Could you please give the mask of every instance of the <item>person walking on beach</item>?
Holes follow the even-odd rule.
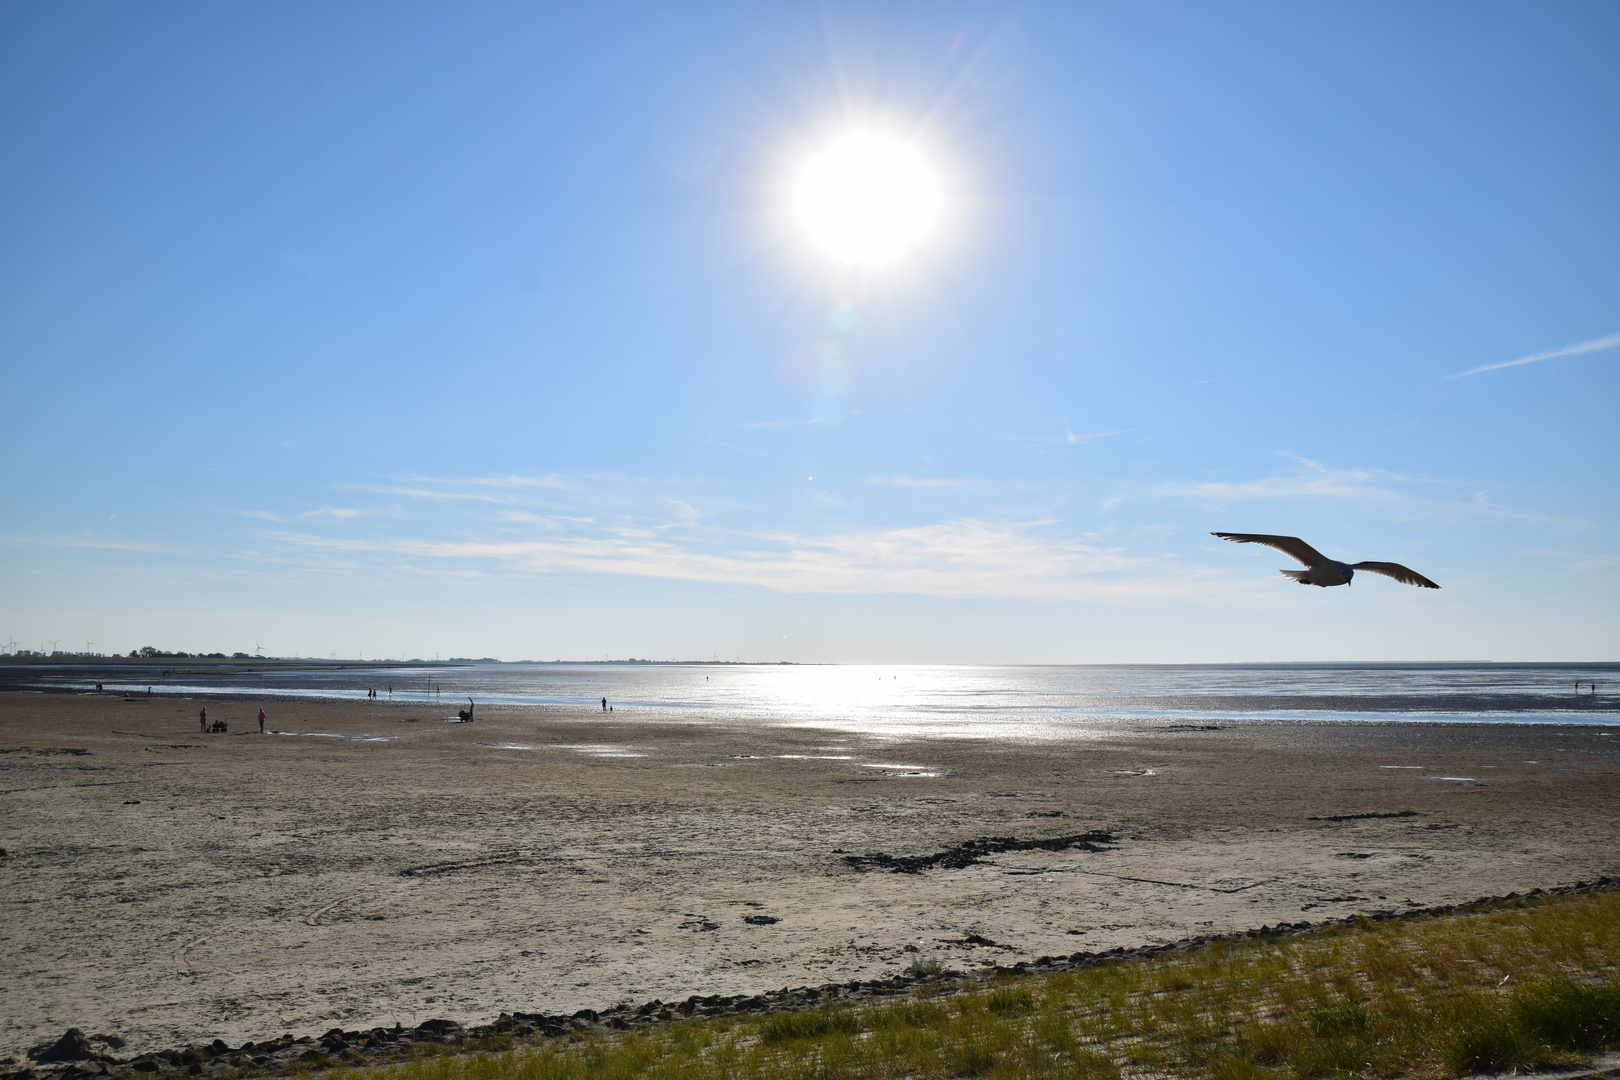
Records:
[[[259,730],[262,735],[265,731],[266,714],[262,708],[261,708],[258,714],[258,718]]]
[[[200,710],[199,716],[200,730],[203,733],[207,733],[208,727],[206,708]]]
[[[601,700],[602,711],[607,711],[608,709],[607,700],[604,696]]]

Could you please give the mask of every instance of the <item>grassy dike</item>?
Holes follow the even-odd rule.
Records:
[[[500,1051],[430,1057],[383,1067],[326,1072],[322,1080],[559,1080],[642,1077],[675,1080],[941,1077],[1206,1077],[1218,1080],[1339,1076],[1443,1078],[1478,1072],[1579,1064],[1594,1052],[1620,1046],[1620,892],[1566,898],[1508,899],[1442,915],[1211,943],[1193,950],[1054,974],[1000,975],[974,989],[946,992],[925,982],[916,993],[879,1004],[671,1023],[649,1031],[574,1035]]]

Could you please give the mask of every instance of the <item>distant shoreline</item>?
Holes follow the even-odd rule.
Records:
[[[692,660],[657,660],[633,658],[605,660],[530,660],[504,661],[493,658],[451,658],[444,660],[398,660],[324,659],[313,657],[262,657],[244,658],[189,654],[152,657],[128,657],[83,655],[45,656],[32,655],[0,656],[0,666],[59,666],[168,668],[177,663],[210,668],[236,668],[240,670],[332,670],[410,668],[426,667],[441,668],[493,665],[531,666],[550,665],[586,666],[641,665],[725,667],[829,666],[788,661]]]
[[[1068,669],[1220,670],[1245,669],[1278,670],[1345,669],[1394,670],[1487,668],[1501,670],[1539,668],[1620,672],[1620,660],[1508,660],[1343,660],[1198,662],[1038,663],[812,662],[781,660],[660,660],[636,658],[610,659],[499,660],[491,657],[395,660],[331,659],[316,657],[223,657],[211,654],[158,657],[71,655],[55,656],[29,655],[0,655],[0,668],[13,666],[168,667],[180,662],[200,667],[241,667],[245,670],[326,670],[488,666],[630,666],[782,667],[997,668]]]

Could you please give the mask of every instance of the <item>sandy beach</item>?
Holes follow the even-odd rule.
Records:
[[[129,1053],[219,1036],[229,1041],[440,1018],[484,1023],[503,1010],[563,1011],[703,993],[737,993],[886,975],[922,955],[963,970],[1037,957],[1566,885],[1620,871],[1620,731],[1580,726],[1242,723],[1105,726],[1060,744],[1019,745],[963,740],[879,740],[808,728],[751,726],[636,713],[480,707],[475,724],[446,723],[453,706],[83,696],[0,693],[0,957],[0,1055],[13,1055],[72,1026],[127,1039]],[[939,858],[917,873],[902,873],[876,856]],[[230,720],[229,734],[199,734],[197,710]],[[263,737],[252,719],[261,703],[272,715]]]

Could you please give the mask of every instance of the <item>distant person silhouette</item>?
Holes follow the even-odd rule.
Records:
[[[258,714],[258,718],[259,730],[261,734],[265,732],[266,715],[263,709],[261,708]]]
[[[203,734],[208,732],[208,723],[207,719],[206,708],[200,710],[199,716],[200,730]]]
[[[601,700],[602,711],[608,711],[607,699],[604,696]]]

